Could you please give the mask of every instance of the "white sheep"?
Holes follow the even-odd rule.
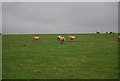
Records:
[[[114,32],[110,31],[109,30],[109,34],[112,34]]]
[[[72,40],[76,38],[75,36],[70,36],[67,38]]]
[[[108,31],[108,32],[105,33],[107,34],[112,34],[113,32],[112,31]]]
[[[0,35],[2,35],[2,32],[0,32]]]
[[[120,36],[118,36],[118,40],[120,40]]]
[[[35,40],[37,40],[41,38],[36,36],[32,38]]]
[[[64,37],[60,37],[60,39],[59,40],[61,41],[61,45],[65,40],[65,38]]]
[[[97,34],[100,34],[100,31],[96,31]]]
[[[60,40],[60,37],[63,37],[61,36],[57,36],[57,40]]]

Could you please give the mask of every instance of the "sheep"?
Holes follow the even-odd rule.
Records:
[[[61,41],[61,45],[65,40],[65,38],[64,37],[60,37],[60,39],[59,40]]]
[[[2,32],[0,32],[0,35],[2,35]]]
[[[108,32],[105,33],[107,34],[112,34],[113,32],[112,31],[108,31]]]
[[[112,34],[114,32],[110,31],[108,31],[104,33],[108,34]],[[96,31],[97,34],[99,34],[103,32]]]
[[[112,34],[114,32],[110,31],[109,34]]]
[[[67,38],[71,40],[75,39],[75,36],[70,36]]]
[[[60,37],[63,37],[61,36],[57,36],[57,40],[60,40]]]
[[[120,36],[118,36],[118,40],[120,40]]]
[[[105,33],[108,34],[108,32]]]
[[[100,34],[100,32],[98,31],[95,32],[98,34]]]
[[[36,36],[32,38],[35,40],[37,40],[41,38]]]

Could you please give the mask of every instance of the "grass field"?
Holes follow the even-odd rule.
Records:
[[[39,36],[42,38],[39,40],[34,40],[32,39],[34,35],[3,35],[2,51],[3,55],[3,79],[117,79],[118,77],[118,42],[117,38],[118,34],[74,34],[75,37],[76,35],[76,40],[68,40],[67,38],[63,45],[58,41],[56,39],[57,34],[40,34],[42,35],[37,35],[35,36]],[[73,34],[62,34],[62,36],[66,37]]]
[[[0,81],[2,78],[2,36],[0,34]]]

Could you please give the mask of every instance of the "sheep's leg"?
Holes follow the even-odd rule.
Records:
[[[63,41],[62,39],[61,44],[64,43],[64,39]]]
[[[63,39],[61,42],[61,45],[64,41]]]

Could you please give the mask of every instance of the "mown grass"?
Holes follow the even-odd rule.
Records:
[[[118,77],[118,42],[117,38],[118,34],[74,34],[75,37],[76,35],[76,40],[70,40],[66,39],[66,41],[62,44],[58,41],[56,39],[57,34],[41,34],[35,36],[39,36],[42,38],[39,40],[34,40],[32,39],[34,35],[3,35],[2,52],[3,50],[3,79],[117,79]],[[62,34],[62,36],[66,37],[73,34]]]

